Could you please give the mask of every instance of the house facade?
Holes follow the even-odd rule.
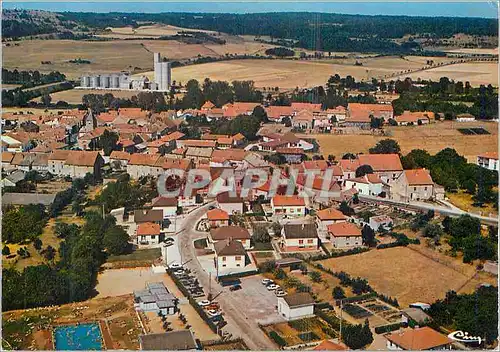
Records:
[[[301,217],[305,216],[306,210],[305,202],[304,198],[296,196],[289,196],[275,195],[271,200],[271,204],[272,210],[274,215],[278,216],[289,217]]]
[[[287,252],[312,251],[316,251],[319,244],[317,230],[315,224],[309,224],[303,223],[301,224],[285,224],[282,229],[281,236],[280,247],[282,251]]]
[[[218,271],[224,271],[228,269],[232,269],[241,268],[245,267],[246,259],[246,252],[243,246],[240,241],[234,240],[226,240],[215,243],[214,247],[215,255],[215,264]]]
[[[283,297],[278,297],[278,312],[284,319],[289,320],[300,319],[314,316],[314,300],[310,294],[306,292],[296,293],[287,295]]]
[[[499,171],[498,154],[497,152],[488,152],[477,156],[477,165],[478,165],[489,170]]]
[[[334,248],[339,249],[359,247],[363,245],[362,241],[362,237],[360,229],[356,227],[353,223],[347,222],[343,222],[339,223],[328,225],[327,230]]]

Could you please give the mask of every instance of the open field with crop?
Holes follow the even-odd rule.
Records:
[[[472,62],[470,63],[462,63],[440,67],[433,68],[428,70],[414,73],[406,74],[399,76],[400,79],[408,77],[412,78],[414,80],[421,79],[438,81],[440,77],[445,76],[456,81],[469,81],[473,87],[482,84],[491,84],[494,86],[498,86],[498,62]]]
[[[456,149],[458,153],[465,156],[469,162],[475,162],[478,154],[489,151],[494,151],[498,150],[498,123],[481,121],[463,123],[448,121],[444,121],[427,125],[419,126],[395,126],[387,127],[388,135],[384,136],[362,135],[336,135],[332,134],[302,135],[303,137],[316,138],[320,146],[320,152],[326,156],[330,154],[334,155],[339,159],[344,154],[348,152],[357,153],[365,153],[380,140],[386,138],[391,138],[397,140],[404,155],[414,149],[426,149],[429,153],[434,154],[447,147]],[[468,127],[483,127],[491,133],[487,135],[463,135],[456,128],[466,128]]]
[[[98,35],[104,37],[112,37],[116,34],[128,37],[139,37],[148,36],[157,37],[162,36],[175,35],[183,31],[200,32],[209,34],[213,35],[217,35],[217,32],[206,30],[193,29],[183,28],[171,25],[166,25],[157,24],[151,25],[141,26],[137,28],[127,27],[108,27],[108,30],[112,33],[110,34]]]
[[[494,284],[496,279],[485,274],[476,275],[475,266],[466,264],[462,264],[437,252],[427,255],[413,249],[421,246],[410,245],[409,247],[398,247],[380,250],[373,250],[361,254],[329,259],[317,262],[337,272],[343,271],[348,273],[352,276],[358,276],[367,279],[369,283],[377,292],[397,298],[400,304],[404,306],[417,301],[431,303],[438,299],[444,298],[447,290],[471,293],[477,285],[484,283]],[[435,261],[432,256],[439,257]]]

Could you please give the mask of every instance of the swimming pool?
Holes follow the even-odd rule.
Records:
[[[98,323],[88,323],[84,324],[72,325],[59,326],[54,329],[55,349],[58,350],[102,350],[102,339],[100,329]]]

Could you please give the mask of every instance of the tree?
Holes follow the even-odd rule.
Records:
[[[337,286],[332,290],[332,295],[334,299],[339,300],[337,299],[342,299],[346,297],[345,294],[343,287]]]
[[[366,175],[367,174],[373,174],[374,172],[373,168],[369,165],[365,164],[358,167],[355,172],[356,177],[362,177]]]
[[[364,225],[361,232],[362,236],[363,244],[364,244],[371,247],[375,246],[377,242],[375,238],[375,232],[370,226],[366,225]]]
[[[354,350],[356,349],[360,349],[369,344],[373,341],[373,337],[371,332],[369,326],[368,320],[366,320],[364,325],[358,324],[360,325],[348,325],[343,328],[342,334],[342,338],[345,344],[349,347]]]
[[[265,110],[261,105],[257,105],[253,110],[252,115],[253,116],[257,118],[262,122],[267,122],[268,120],[267,114]]]
[[[339,207],[339,209],[343,214],[347,216],[351,216],[355,214],[354,209],[350,207],[346,201],[342,201]]]
[[[437,224],[429,223],[427,223],[423,229],[422,232],[424,236],[424,237],[433,238],[439,237],[442,236],[443,232],[443,230],[441,226]]]
[[[490,239],[479,234],[471,234],[462,240],[463,252],[463,263],[469,263],[476,259],[487,260],[496,260],[497,256],[496,257],[497,251],[494,244],[497,243],[490,240]]]
[[[356,155],[351,153],[347,153],[343,155],[342,158],[344,160],[350,160],[348,159],[352,160],[356,159]]]
[[[372,116],[370,118],[370,127],[373,129],[378,129],[382,128],[384,120],[383,118],[376,118]]]
[[[284,125],[286,127],[290,127],[292,126],[292,122],[290,118],[291,117],[286,116],[284,117],[283,117],[281,121]]]
[[[385,140],[380,140],[375,146],[375,147],[369,149],[370,154],[399,154],[401,150],[399,145],[397,141],[392,139],[383,139]]]
[[[266,228],[262,226],[259,226],[254,229],[254,234],[253,232],[252,238],[255,242],[264,243],[269,243],[271,240],[271,238]]]
[[[44,251],[44,258],[49,261],[53,260],[55,256],[56,251],[55,250],[52,246],[48,245]]]
[[[125,230],[121,227],[117,226],[113,226],[104,233],[103,244],[109,254],[114,255],[118,255],[126,253],[129,249],[129,236]]]
[[[6,245],[5,244],[2,250],[2,255],[6,256],[10,255],[10,250],[8,246]]]
[[[276,279],[281,280],[285,279],[287,276],[284,270],[280,268],[275,271],[275,275]]]
[[[197,80],[192,79],[187,82],[186,87],[186,93],[183,98],[181,104],[184,109],[199,109],[203,104],[205,100],[200,86]]]
[[[320,272],[318,271],[313,271],[309,272],[309,274],[310,277],[313,282],[317,283],[322,281],[322,276]]]
[[[37,238],[33,241],[33,245],[36,250],[40,251],[42,247],[42,241],[38,238]]]
[[[261,102],[263,97],[261,92],[256,90],[254,85],[254,81],[249,80],[247,81],[233,81],[232,83],[234,94],[235,101],[242,102]]]
[[[103,133],[100,138],[100,143],[106,156],[109,156],[113,150],[116,150],[118,139],[119,141],[119,137],[116,132],[112,132],[106,129]]]
[[[46,107],[49,107],[52,100],[51,96],[49,94],[45,94],[41,96],[41,100],[42,104]]]

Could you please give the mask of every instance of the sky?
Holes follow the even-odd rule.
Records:
[[[280,12],[288,11],[293,12],[305,11],[350,14],[377,15],[399,15],[422,16],[479,17],[498,18],[498,5],[497,1],[441,2],[330,2],[306,1],[253,1],[231,2],[222,1],[188,2],[140,2],[123,0],[110,2],[92,1],[79,2],[75,1],[45,2],[3,1],[3,8],[8,9],[17,8],[56,11],[91,12],[192,12],[235,13]]]

